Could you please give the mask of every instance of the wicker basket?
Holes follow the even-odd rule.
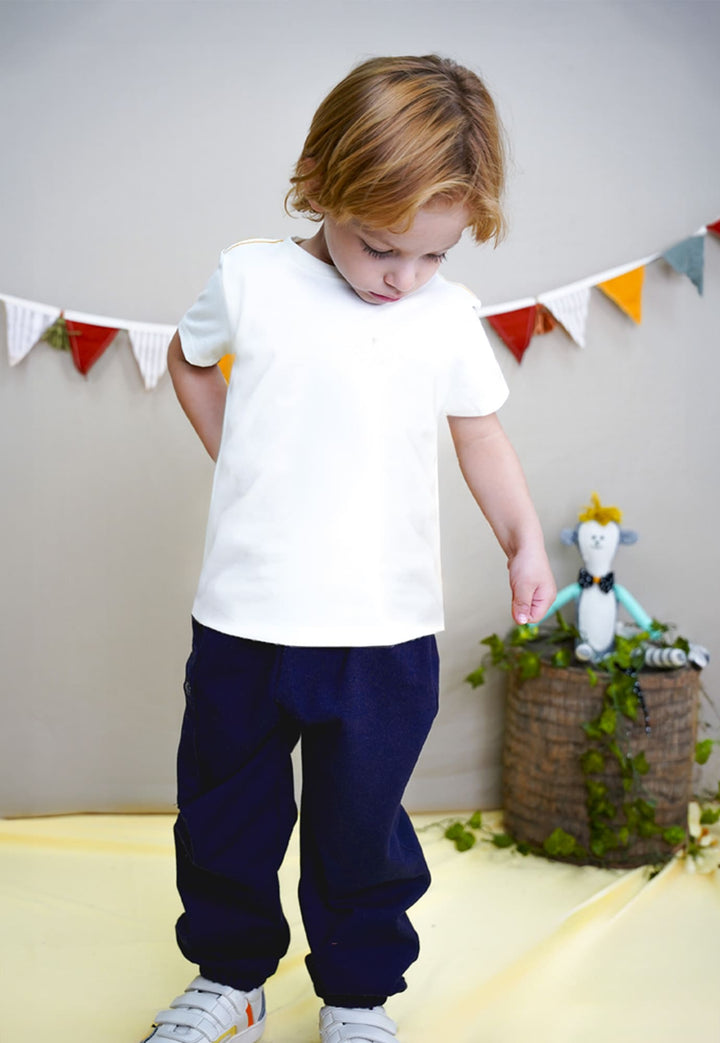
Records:
[[[668,846],[659,838],[634,838],[627,849],[615,849],[600,860],[589,853],[589,832],[585,778],[580,765],[581,755],[589,748],[582,724],[596,717],[602,708],[602,686],[592,686],[584,667],[557,668],[544,664],[538,677],[521,682],[514,672],[509,675],[503,757],[503,795],[506,830],[518,841],[539,845],[558,827],[573,835],[588,851],[588,857],[577,861],[608,866],[633,866],[668,858]],[[691,796],[700,680],[698,671],[686,668],[667,671],[644,670],[639,677],[652,728],[646,735],[641,713],[636,722],[626,721],[628,745],[634,755],[644,750],[651,770],[644,778],[645,798],[655,803],[655,820],[660,826],[685,825]],[[592,776],[608,786],[610,799],[619,806],[624,798],[618,763],[607,757],[605,775]]]

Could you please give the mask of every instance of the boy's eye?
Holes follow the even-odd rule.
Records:
[[[374,249],[365,242],[361,240],[362,244],[363,250],[371,256],[377,258],[381,258],[389,256],[392,254],[392,250],[386,251],[379,251]]]
[[[391,256],[393,254],[393,250],[380,251],[373,248],[363,240],[361,240],[363,250],[371,256],[375,258],[383,258]],[[438,263],[440,263],[446,260],[446,253],[439,254],[430,254],[426,255],[429,260]]]

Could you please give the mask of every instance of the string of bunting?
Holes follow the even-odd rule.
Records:
[[[704,266],[704,245],[707,231],[720,237],[720,219],[702,228],[696,233],[662,252],[538,296],[509,303],[481,308],[478,314],[486,319],[520,363],[534,336],[545,334],[559,325],[579,347],[585,347],[591,289],[597,288],[637,324],[642,321],[642,294],[645,270],[653,262],[663,260],[675,271],[688,277],[695,286],[699,294],[703,294]]]
[[[707,231],[720,237],[720,219],[665,251],[531,298],[481,308],[478,315],[486,320],[520,363],[533,338],[560,326],[576,345],[585,348],[590,296],[592,288],[601,291],[638,325],[642,318],[642,294],[645,268],[654,261],[663,260],[675,271],[688,277],[702,295],[704,272],[704,245]],[[167,346],[174,332],[174,326],[117,319],[71,311],[0,293],[0,303],[4,305],[10,366],[19,364],[39,342],[70,354],[78,371],[85,376],[122,330],[126,333],[146,389],[153,390],[165,372]],[[227,356],[220,364],[227,379],[231,366],[231,357]]]

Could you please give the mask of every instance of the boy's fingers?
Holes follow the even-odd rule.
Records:
[[[512,614],[515,622],[521,625],[528,623],[538,622],[542,619],[553,600],[554,594],[541,585],[536,588],[518,590],[514,595],[512,605]]]

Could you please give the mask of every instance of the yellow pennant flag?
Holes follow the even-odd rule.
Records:
[[[221,371],[226,381],[229,382],[231,372],[234,359],[234,354],[227,354],[221,358],[218,364]]]
[[[599,283],[597,287],[634,321],[639,324],[642,317],[642,291],[645,267],[640,267],[624,274]]]

